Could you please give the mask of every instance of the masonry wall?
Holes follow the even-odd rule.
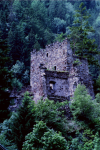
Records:
[[[83,84],[85,85],[87,89],[89,94],[94,98],[94,93],[93,89],[92,80],[91,76],[89,75],[88,64],[87,60],[82,58],[77,57],[73,57],[73,65],[70,69],[70,70],[66,72],[52,71],[45,71],[46,85],[46,89],[47,95],[49,98],[50,99],[57,100],[55,101],[71,100],[71,96],[72,98],[74,94],[74,92],[78,84]],[[77,58],[79,61],[79,63],[74,63],[74,62]],[[53,89],[52,87],[51,89],[51,85],[53,86],[54,85]]]
[[[84,84],[88,90],[88,92],[94,99],[94,95],[93,84],[92,78],[89,72],[88,63],[87,59],[78,57],[79,56],[74,56],[73,58],[74,62],[76,59],[79,59],[79,64],[74,64],[73,62],[75,70],[75,71],[79,79],[79,83]]]
[[[32,88],[32,92],[34,93],[34,99],[38,99],[42,96],[44,96],[44,92],[43,85],[45,81],[45,79],[43,79],[43,70],[40,68],[47,68],[49,70],[54,70],[54,69],[58,71],[66,71],[67,69],[67,51],[68,43],[66,38],[62,43],[58,42],[51,44],[45,47],[47,48],[43,49],[39,50],[41,51],[36,51],[31,53],[31,63],[30,84]],[[45,94],[46,96],[46,93]]]
[[[47,74],[45,75],[46,81],[46,85],[47,95],[49,99],[52,99],[58,101],[56,100],[62,101],[68,99],[69,95],[69,82],[68,84],[69,73],[67,72],[51,71],[46,71],[45,73]],[[54,88],[51,88],[51,84],[53,87]]]
[[[70,45],[66,38],[62,43],[57,42],[49,45],[44,49],[42,49],[39,51],[35,51],[31,53],[31,65],[30,84],[32,88],[32,92],[34,93],[34,100],[36,101],[40,99],[42,97],[41,96],[45,98],[48,97],[51,99],[59,100],[63,100],[68,99],[69,101],[71,96],[72,97],[74,93],[75,89],[79,83],[83,84],[87,87],[89,94],[93,97],[94,97],[94,93],[92,83],[92,79],[90,75],[89,74],[88,64],[87,60],[77,56],[73,56],[70,46]],[[78,64],[74,62],[77,60],[79,60]],[[52,91],[52,85],[54,89]]]
[[[76,88],[78,84],[83,84],[85,85],[87,89],[89,94],[94,98],[93,82],[92,79],[91,75],[89,73],[88,63],[87,59],[81,57],[75,56],[73,56],[73,64],[71,68],[70,67],[69,75],[69,79],[68,79],[70,84],[69,85],[70,96],[73,96],[74,94],[75,88]],[[77,63],[75,63],[76,60],[80,61]]]

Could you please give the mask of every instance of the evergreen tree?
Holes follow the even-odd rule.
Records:
[[[92,99],[90,95],[89,95],[87,90],[85,86],[83,85],[81,85],[79,84],[74,93],[74,97],[72,103],[70,107],[73,113],[74,118],[78,118],[79,119],[80,118],[84,120],[85,119],[89,117],[90,117],[90,112],[92,111],[90,111],[92,107]]]
[[[8,109],[9,103],[10,105],[9,91],[11,88],[11,83],[12,75],[8,68],[9,67],[8,65],[10,61],[9,55],[9,51],[8,47],[7,42],[6,40],[2,40],[0,36],[0,121],[1,123],[4,119],[8,118],[10,113]]]
[[[91,39],[87,36],[91,33],[95,31],[93,29],[89,24],[88,19],[90,16],[87,12],[86,7],[84,7],[84,3],[82,2],[79,6],[79,10],[75,11],[77,12],[75,15],[75,19],[73,23],[73,25],[74,26],[70,27],[71,32],[69,36],[70,41],[72,49],[73,49],[74,54],[76,54],[80,56],[87,57],[89,63],[91,63],[96,62],[96,61],[94,57],[95,54],[97,54],[97,47],[95,43],[95,40],[93,39]]]
[[[92,100],[92,97],[88,94],[88,90],[86,89],[85,85],[81,85],[79,84],[74,93],[73,101],[72,102],[70,106],[70,108],[74,117],[74,119],[78,120],[78,121],[80,120],[86,122],[87,126],[88,124],[90,128],[94,129],[94,131],[95,131],[99,130],[100,132],[99,125],[100,127],[100,112],[99,97],[100,99],[99,94],[96,95],[96,99],[94,100]]]
[[[8,27],[9,29],[8,25],[8,21],[9,7],[9,1],[2,0],[1,2],[0,0],[0,29],[3,33],[2,37],[4,38],[2,39],[6,39],[8,36],[8,29],[9,31]]]
[[[35,121],[34,122],[34,117],[31,112],[31,108],[32,109],[30,105],[31,101],[31,97],[30,99],[29,94],[27,91],[24,96],[23,103],[22,101],[22,106],[19,108],[16,116],[13,120],[13,124],[10,125],[11,133],[11,135],[9,135],[8,139],[13,141],[17,146],[18,150],[22,150],[22,145],[25,140],[25,136],[30,132],[31,132]]]

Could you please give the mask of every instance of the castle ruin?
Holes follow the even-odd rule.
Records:
[[[75,89],[79,83],[82,84],[84,84],[88,90],[88,92],[93,98],[94,96],[93,86],[92,83],[92,79],[89,73],[88,64],[87,59],[81,57],[75,56],[74,56],[68,40],[66,38],[64,41],[60,43],[60,42],[53,43],[49,45],[47,45],[45,49],[40,49],[39,51],[35,51],[31,52],[31,62],[30,79],[30,83],[32,90],[33,95],[34,93],[34,100],[36,101],[40,99],[41,97],[45,98],[49,97],[48,98],[56,101],[58,100],[61,101],[66,100],[70,100],[71,98],[74,94]]]

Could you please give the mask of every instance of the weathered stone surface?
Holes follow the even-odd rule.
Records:
[[[25,86],[27,87],[24,87],[20,90],[22,91],[18,91],[15,89],[14,88],[12,92],[11,90],[10,98],[14,101],[13,102],[12,106],[10,103],[9,110],[13,112],[13,111],[17,111],[18,108],[22,105],[22,101],[24,97],[25,92],[28,91],[30,96],[34,97],[33,96],[33,93],[31,93],[31,87],[29,86]]]
[[[57,42],[46,46],[46,49],[41,49],[40,51],[36,52],[36,51],[31,53],[31,62],[30,79],[30,83],[32,91],[34,95],[34,100],[37,102],[41,97],[41,96],[45,98],[48,97],[51,99],[62,101],[66,99],[70,100],[74,93],[75,89],[79,83],[83,84],[87,87],[89,94],[93,97],[94,97],[94,93],[92,83],[92,79],[90,75],[89,74],[88,64],[87,59],[82,58],[77,56],[73,56],[72,50],[71,50],[69,42],[68,42],[66,38],[62,43]],[[78,59],[78,63],[77,61]]]

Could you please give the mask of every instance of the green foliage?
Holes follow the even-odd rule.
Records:
[[[0,138],[5,139],[5,145],[2,140],[2,145],[3,145],[7,148],[11,149],[11,144],[15,149],[16,145],[18,149],[29,150],[27,149],[41,150],[65,149],[72,150],[77,149],[90,150],[96,148],[94,147],[99,147],[100,138],[95,134],[95,133],[100,130],[99,125],[100,127],[99,119],[100,121],[100,105],[95,98],[94,102],[87,93],[87,91],[84,85],[78,85],[78,87],[75,92],[74,98],[70,107],[71,107],[72,112],[74,117],[74,121],[72,117],[71,120],[67,121],[63,114],[64,114],[64,107],[69,104],[67,103],[69,102],[54,103],[54,101],[46,99],[44,102],[42,99],[36,104],[32,103],[31,104],[30,106],[31,99],[28,93],[25,94],[25,97],[21,107],[19,108],[18,112],[13,114],[9,120],[5,120],[1,126],[0,128],[1,134],[0,133]],[[68,134],[73,136],[73,132],[77,133],[73,137],[69,137]],[[67,138],[68,142],[64,139]],[[7,143],[8,141],[9,145],[8,147]],[[33,127],[33,131],[32,130]]]
[[[74,4],[73,6],[70,2],[66,2],[65,7],[66,5],[66,10],[67,12],[65,16],[67,26],[66,24],[66,28],[67,27],[72,25],[73,20],[73,16],[75,13],[75,9]],[[66,31],[67,33],[67,30]]]
[[[93,140],[94,144],[94,149],[92,150],[96,150],[100,149],[100,139],[98,131],[95,135],[94,142]]]
[[[11,70],[14,74],[16,78],[17,77],[21,76],[22,73],[24,69],[24,63],[19,61],[20,60],[17,60],[15,65],[13,65]]]
[[[49,130],[52,135],[53,136],[47,137],[52,139],[53,137],[56,141],[56,136],[59,144],[56,144],[59,147],[58,145],[61,144],[60,142],[60,138],[62,141],[63,139],[60,134],[57,133],[50,129],[52,128],[56,131],[60,131],[65,138],[67,138],[67,122],[65,117],[64,116],[63,107],[64,107],[68,104],[65,102],[61,103],[57,102],[55,105],[54,101],[51,101],[47,99],[45,101],[41,100],[36,104],[35,105],[33,101],[32,103],[30,96],[29,98],[29,93],[25,93],[24,100],[23,98],[22,106],[18,109],[16,113],[13,113],[9,120],[5,120],[2,125],[0,129],[1,132],[0,137],[5,139],[5,141],[8,141],[9,145],[9,149],[10,149],[10,145],[14,146],[15,145],[20,150],[22,147],[22,145],[25,140],[25,136],[29,133],[31,132],[34,124],[35,124],[34,134],[35,138],[33,138],[33,133],[32,135],[32,139],[36,141],[34,142],[36,145],[37,146],[43,146],[43,140],[40,138],[45,137],[45,141],[46,139],[45,135],[44,137],[44,132],[48,132],[49,135]],[[6,142],[4,143],[6,144],[2,143],[5,147],[8,147],[7,143]],[[47,141],[44,143],[46,144],[45,147],[47,147]],[[38,121],[41,121],[38,123],[36,124],[37,120]],[[49,143],[50,145],[50,141],[51,141],[50,139]],[[44,121],[45,123],[42,122]],[[40,141],[41,139],[41,143]],[[55,142],[57,143],[57,141]]]
[[[92,75],[94,80],[94,85],[93,85],[94,86],[94,91],[96,95],[97,93],[100,93],[100,75],[97,75],[100,74],[99,71],[100,69],[96,67],[96,68],[95,68],[91,66],[91,68],[90,69],[92,69],[93,72],[92,72]],[[95,72],[96,72],[96,73]],[[94,74],[95,73],[95,74]]]
[[[83,133],[76,133],[76,137],[72,139],[69,150],[75,150],[73,149],[77,150],[75,149],[80,150],[89,150],[93,149],[94,150],[98,150],[100,147],[100,141],[99,134],[97,133],[92,133],[94,132],[90,129],[88,128],[84,130]]]
[[[93,128],[94,126],[95,130],[100,130],[99,125],[100,127],[100,121],[99,123],[100,117],[100,104],[96,101],[98,101],[98,95],[95,100],[92,100],[91,96],[87,93],[86,87],[83,85],[78,85],[77,89],[75,91],[73,100],[70,106],[72,112],[75,119],[82,120],[80,121],[85,121],[89,126]]]
[[[33,148],[34,150],[37,149],[41,148],[43,145],[41,141],[41,137],[45,134],[43,133],[48,131],[48,129],[46,125],[43,121],[38,122],[35,126],[34,125],[33,132],[30,132],[25,138],[25,142],[24,142],[22,150],[26,150],[31,149]]]
[[[49,129],[43,121],[38,122],[34,127],[33,130],[33,132],[32,132],[27,135],[25,139],[27,140],[24,142],[22,150],[26,150],[30,149],[37,150],[35,149],[51,150],[55,149],[62,150],[64,149],[67,150],[67,142],[64,138],[60,133],[56,133],[53,129]]]
[[[66,137],[67,137],[67,133],[66,135],[67,129],[67,121],[65,117],[64,116],[64,110],[60,109],[66,105],[66,103],[63,104],[62,102],[62,104],[58,102],[59,103],[54,103],[54,101],[46,99],[44,100],[46,101],[41,100],[38,102],[33,110],[34,112],[35,110],[35,116],[37,121],[41,121],[41,120],[45,122],[49,128],[53,128],[54,130],[62,132],[62,134]]]
[[[95,101],[98,103],[100,103],[100,94],[99,92],[96,96]]]
[[[12,83],[13,88],[17,88],[15,89],[20,90],[23,85],[27,85],[29,82],[29,71],[27,70],[25,70],[25,66],[23,62],[20,62],[18,59],[16,63],[16,64],[12,66],[11,70],[14,76]]]
[[[54,39],[54,35],[50,29],[48,31],[47,28],[44,32],[44,40],[46,45],[47,43],[47,45],[51,43],[51,41],[52,43]]]
[[[10,99],[9,94],[11,93],[9,93],[11,89],[11,84],[12,76],[11,71],[9,71],[8,65],[10,61],[9,52],[8,45],[6,40],[2,40],[1,37],[1,35],[0,36],[0,122],[1,122],[5,119],[9,117],[10,113],[8,109],[8,107],[10,103]],[[0,33],[1,34],[1,31]]]
[[[29,74],[29,70],[25,70],[24,74],[22,76],[22,83],[26,84],[25,85],[29,84],[30,80]]]
[[[100,25],[99,27],[100,23],[100,14],[96,19],[96,20],[94,24],[95,30],[96,28],[100,36]]]
[[[36,41],[36,43],[34,45],[34,49],[36,49],[38,51],[40,49],[40,45],[38,41]]]
[[[55,150],[53,149],[62,150],[68,150],[67,142],[64,137],[62,137],[61,133],[57,133],[52,129],[50,130],[49,128],[49,131],[44,133],[44,136],[40,139],[42,139],[42,143],[44,144],[43,149],[46,150]]]
[[[14,78],[12,80],[12,85],[13,89],[17,89],[15,90],[20,91],[23,85],[22,84],[19,80],[20,79]]]
[[[62,19],[58,18],[54,18],[53,24],[55,24],[52,26],[56,27],[54,29],[57,34],[58,34],[62,31],[64,30],[66,23],[67,22]]]
[[[11,149],[16,150],[17,150],[17,148],[15,144],[10,141],[6,139],[5,135],[1,133],[0,136],[0,144],[4,147],[8,149],[6,150],[13,150]]]
[[[55,39],[55,41],[57,41],[61,42],[66,38],[66,34],[61,33],[60,35],[59,33]]]
[[[80,142],[81,140],[78,134],[77,137],[72,139],[70,146],[70,149],[68,150],[75,150],[73,149],[81,150],[82,148],[82,144]]]
[[[0,134],[0,144],[1,144],[6,148],[8,149],[6,150],[13,150],[11,149],[17,150],[17,149],[16,145],[11,141],[13,140],[8,140],[8,137],[11,137],[11,129],[8,127],[11,125],[13,125],[13,121],[16,116],[16,115],[17,114],[13,113],[9,120],[3,120],[5,121],[1,124],[0,125],[1,129]]]
[[[71,105],[71,109],[75,118],[77,117],[77,118],[81,117],[79,118],[84,117],[82,118],[87,117],[89,116],[92,105],[92,99],[90,95],[88,94],[87,93],[86,87],[83,85],[78,85],[78,86],[74,93],[74,97]]]
[[[76,59],[73,64],[81,65],[80,64],[82,63],[78,60],[80,59]]]
[[[89,150],[93,149],[94,145],[94,141],[93,143],[94,138],[93,131],[89,130],[91,129],[86,129],[86,131],[85,129],[82,137],[83,145],[83,149],[85,150]]]
[[[80,56],[87,57],[88,61],[93,64],[93,61],[95,64],[96,59],[95,61],[94,54],[95,54],[99,53],[97,51],[97,46],[95,44],[95,40],[93,39],[88,38],[88,34],[91,32],[94,32],[93,28],[89,25],[88,19],[90,16],[87,12],[86,7],[84,7],[84,3],[83,2],[79,5],[79,9],[75,12],[77,12],[75,15],[75,19],[73,23],[73,25],[74,26],[70,27],[71,33],[69,36],[71,44],[72,50],[73,48],[74,53],[78,54]]]
[[[98,91],[100,91],[100,76],[99,74],[97,81],[96,79],[96,84],[98,88]]]
[[[11,70],[14,76],[13,80],[12,81],[12,87],[18,91],[21,90],[21,89],[23,85],[21,82],[22,75],[24,71],[24,63],[22,63],[18,60],[15,65],[12,66]]]
[[[3,39],[7,39],[8,29],[8,23],[7,25],[8,21],[9,10],[8,6],[9,8],[9,1],[6,1],[2,0],[1,2],[0,0],[0,32],[1,30],[3,34],[2,37]]]
[[[8,139],[13,141],[16,145],[19,150],[20,150],[22,149],[22,145],[25,139],[25,137],[28,133],[32,131],[32,128],[34,124],[35,120],[34,119],[34,115],[32,115],[31,111],[32,107],[31,109],[32,105],[31,107],[30,104],[32,101],[31,97],[29,97],[29,93],[27,91],[24,96],[23,103],[22,101],[22,106],[18,109],[17,114],[13,119],[13,123],[10,123],[9,127],[10,131],[10,134],[9,132],[7,133]]]

